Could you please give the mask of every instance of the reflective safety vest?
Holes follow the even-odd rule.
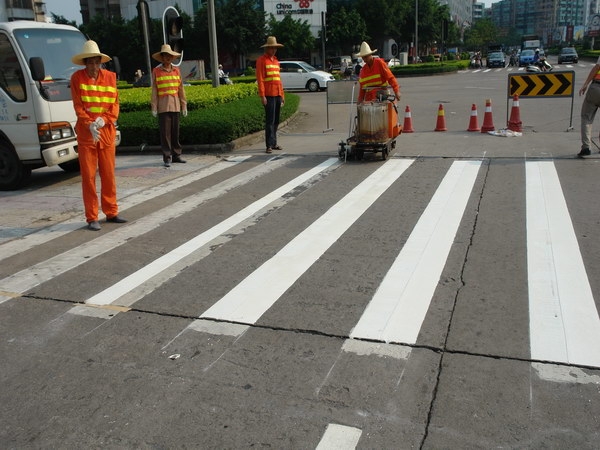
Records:
[[[384,86],[388,85],[388,83],[383,81],[380,73],[375,73],[370,75],[369,75],[359,79],[360,84],[363,89],[369,87]]]
[[[117,101],[117,91],[116,87],[81,83],[79,87],[81,92],[81,99],[84,106],[85,110],[91,113],[100,115],[108,111],[111,106]]]
[[[280,66],[277,64],[268,64],[265,66],[266,70],[266,77],[262,80],[265,82],[281,81],[280,74]]]
[[[181,83],[181,79],[179,69],[174,68],[171,72],[160,71],[156,77],[157,88],[157,92],[159,97],[170,95],[176,96],[178,92],[179,87]]]

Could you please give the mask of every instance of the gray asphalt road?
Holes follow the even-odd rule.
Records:
[[[337,144],[348,137],[351,105],[327,105],[326,93],[302,93],[302,111],[281,131],[282,152],[265,155],[260,137],[243,141],[229,154],[187,154],[188,163],[164,169],[157,154],[119,154],[117,174],[122,214],[131,220],[125,225],[103,223],[98,234],[84,229],[77,177],[50,168],[35,173],[31,185],[21,191],[0,194],[0,273],[1,447],[9,448],[241,448],[261,446],[279,448],[597,448],[600,437],[600,318],[600,246],[594,239],[600,220],[597,196],[598,155],[576,160],[579,132],[568,132],[571,99],[524,99],[520,106],[525,129],[519,138],[467,132],[472,104],[477,104],[481,122],[486,98],[491,98],[496,128],[505,121],[507,69],[402,80],[401,110],[410,104],[416,133],[401,135],[389,160],[339,161]],[[434,132],[439,104],[444,104],[448,132]],[[583,64],[575,69],[578,86],[590,67]],[[575,117],[582,100],[574,98]]]

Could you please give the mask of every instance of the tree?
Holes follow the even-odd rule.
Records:
[[[279,42],[283,43],[285,47],[278,49],[278,56],[285,58],[295,58],[310,61],[310,55],[315,46],[315,39],[310,30],[310,26],[307,21],[301,21],[292,19],[290,15],[286,15],[283,20],[279,21],[271,14],[267,24],[267,34],[275,36]]]
[[[326,46],[329,54],[338,55],[349,54],[353,51],[353,47],[369,39],[365,22],[356,10],[346,10],[344,6],[327,15],[327,42]]]
[[[498,36],[497,28],[489,18],[485,18],[475,22],[472,27],[465,31],[465,44],[468,49],[476,50],[480,50],[485,47],[488,43],[497,42]]]
[[[59,24],[70,25],[76,27],[77,27],[76,22],[77,21],[70,21],[63,16],[62,15],[58,15],[54,13],[51,13],[51,19],[53,23]]]
[[[217,41],[220,52],[226,52],[235,58],[258,50],[264,39],[265,21],[264,11],[257,9],[255,0],[230,0],[226,2],[219,0],[215,5],[215,17]],[[192,59],[203,59],[208,63],[210,59],[209,34],[208,23],[208,9],[205,4],[196,13],[194,20],[194,26],[190,33],[191,41],[195,43],[196,57]]]

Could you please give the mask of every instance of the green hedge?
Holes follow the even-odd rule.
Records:
[[[412,64],[401,66],[396,66],[391,69],[394,74],[398,77],[425,75],[454,72],[467,68],[469,64],[469,60],[456,60],[454,61],[449,61],[433,63],[428,63]]]
[[[228,103],[218,102],[208,107],[199,107],[189,108],[188,117],[181,117],[180,128],[180,141],[182,145],[223,144],[264,129],[264,109],[257,94],[234,100]],[[119,117],[119,128],[121,132],[121,146],[160,145],[160,138],[158,128],[158,120],[151,115],[148,100],[144,111],[132,109],[120,98],[122,112]],[[286,101],[281,113],[281,121],[285,120],[292,116],[298,109],[300,97],[292,93],[286,93]],[[221,91],[221,89],[210,88],[216,91]],[[186,89],[186,95],[192,92]]]
[[[225,85],[214,88],[209,84],[189,86],[185,87],[186,96],[188,104],[188,111],[212,107],[217,105],[231,102],[252,96],[257,96],[257,86],[254,84],[245,84]],[[119,89],[120,112],[144,111],[150,111],[151,88]]]

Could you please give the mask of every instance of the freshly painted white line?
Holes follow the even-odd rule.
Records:
[[[542,363],[531,363],[532,367],[536,372],[538,376],[541,380],[554,382],[557,383],[582,384],[596,384],[600,389],[600,376],[587,373],[583,370],[576,367],[563,366],[554,364]]]
[[[348,450],[356,448],[357,445],[362,433],[362,430],[352,427],[336,424],[328,424],[325,432],[321,440],[315,450]]]
[[[527,258],[529,299],[531,357],[536,360],[562,362],[600,367],[600,321],[578,243],[554,163],[550,161],[526,162]]]
[[[164,271],[182,259],[201,248],[205,245],[272,203],[282,196],[335,164],[339,164],[339,158],[329,158],[329,159],[310,170],[305,172],[294,179],[209,229],[147,265],[108,288],[85,301],[85,303],[98,304],[110,304],[148,280]]]
[[[152,230],[169,221],[193,210],[203,203],[223,195],[234,188],[241,186],[258,177],[277,169],[285,164],[285,160],[280,160],[261,165],[226,180],[208,189],[146,216],[143,220],[130,222],[112,231],[79,246],[0,280],[0,291],[4,291],[21,294],[34,287],[95,258]]]
[[[150,187],[142,191],[119,200],[119,205],[121,213],[132,207],[169,192],[230,167],[241,162],[250,156],[245,156],[247,157],[225,160],[229,162],[221,161],[201,169],[195,172],[156,186]],[[1,245],[2,252],[0,255],[0,261],[4,259],[25,251],[74,231],[80,229],[84,226],[84,221],[80,213],[78,218],[74,218],[40,230],[22,237],[5,243]]]
[[[412,164],[413,160],[392,160],[387,162],[348,194],[277,253],[230,291],[221,299],[199,317],[204,318],[212,318],[251,324],[255,323],[278,299],[382,194]]]
[[[372,339],[385,342],[415,343],[439,280],[468,201],[481,164],[481,161],[458,161],[453,163],[424,212],[420,218],[399,255],[389,270],[356,326],[352,331],[350,337]]]
[[[385,344],[378,342],[371,342],[352,339],[347,339],[342,346],[342,350],[347,353],[352,353],[363,356],[375,355],[382,357],[389,357],[401,360],[407,360],[411,352],[411,347],[391,344]]]
[[[241,335],[249,329],[249,325],[231,324],[233,323],[209,321],[201,319],[197,319],[190,323],[187,328],[199,332],[216,335],[221,335],[237,337]]]

